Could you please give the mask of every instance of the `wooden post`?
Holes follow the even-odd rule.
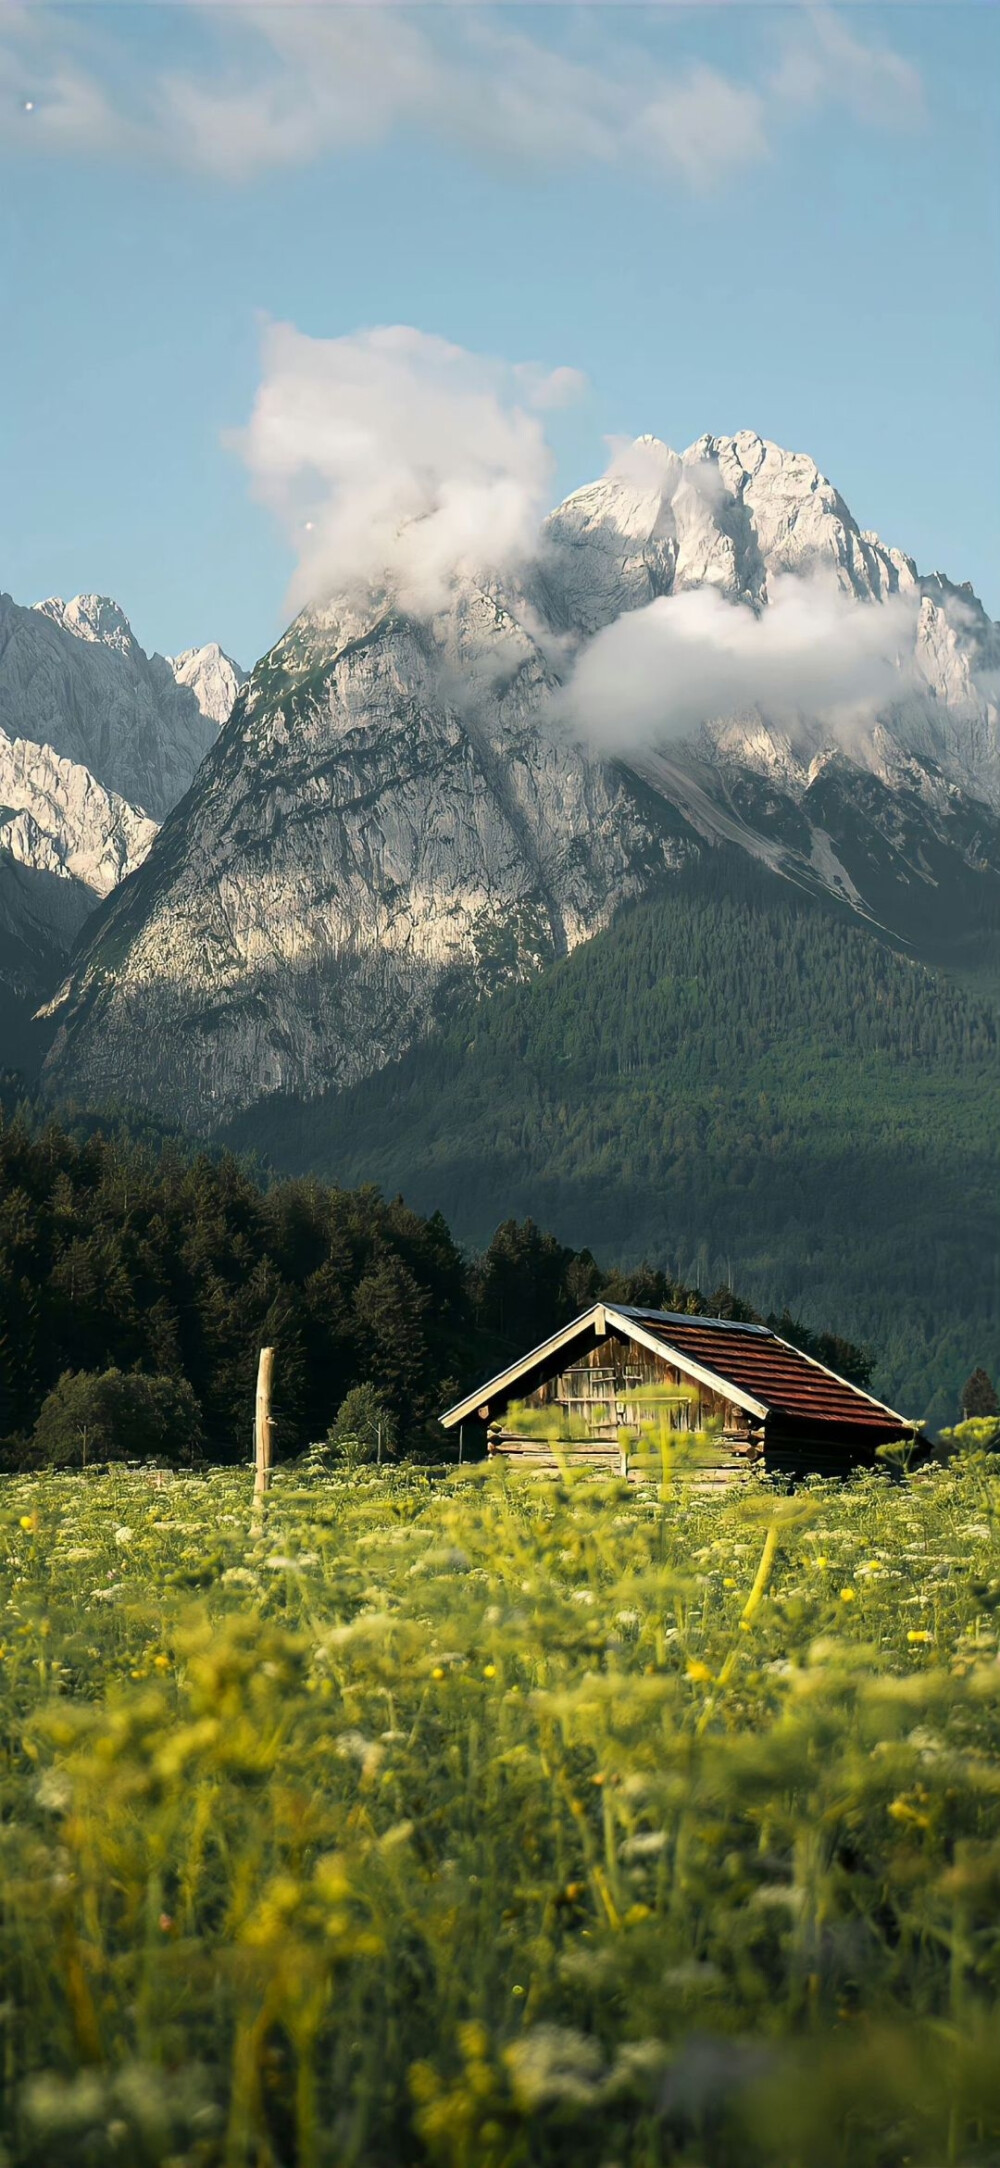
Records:
[[[255,1403],[255,1469],[254,1502],[258,1502],[269,1487],[271,1470],[271,1425],[270,1406],[274,1359],[274,1348],[262,1348],[260,1352]]]

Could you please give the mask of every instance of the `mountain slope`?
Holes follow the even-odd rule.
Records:
[[[384,606],[366,619],[300,623],[257,669],[183,806],[169,819],[146,866],[117,896],[81,959],[51,1062],[52,1080],[96,1101],[116,1091],[196,1126],[294,1078],[310,1088],[352,1080],[396,1054],[455,987],[499,984],[561,954],[606,922],[621,896],[639,891],[655,869],[679,860],[687,830],[672,810],[611,767],[544,733],[537,717],[553,678],[526,626],[495,597],[476,591],[445,626],[426,627]]]
[[[103,787],[86,767],[59,756],[50,747],[0,735],[0,850],[30,869],[74,879],[89,893],[88,911],[144,859],[157,831],[156,823],[114,792]]]
[[[57,985],[81,928],[97,904],[143,861],[158,828],[145,807],[162,813],[182,794],[235,697],[243,676],[216,645],[192,651],[170,662],[143,654],[120,608],[106,598],[83,594],[68,603],[53,599],[27,610],[0,596],[0,1016],[5,1058],[35,1065],[38,1035],[30,1030],[31,1012]]]
[[[8,736],[27,738],[87,767],[99,782],[156,819],[161,819],[187,787],[216,734],[190,685],[179,685],[164,657],[145,655],[119,606],[105,597],[81,594],[68,603],[54,598],[26,609],[0,595],[0,727]]]
[[[48,1042],[47,1027],[34,1021],[39,999],[58,980],[94,899],[85,885],[73,878],[26,866],[0,847],[0,1065],[35,1077]]]
[[[943,956],[970,969],[987,969],[1000,913],[999,637],[973,597],[863,533],[813,462],[748,434],[701,439],[682,456],[642,439],[607,478],[574,495],[549,519],[534,563],[501,579],[459,566],[445,609],[419,622],[387,594],[345,595],[303,615],[253,673],[184,805],[167,823],[144,868],[105,908],[60,999],[49,1072],[53,1087],[95,1101],[109,1092],[191,1126],[223,1120],[269,1091],[314,1092],[370,1074],[423,1034],[456,997],[520,977],[596,934],[620,904],[663,873],[733,842],[801,888],[842,899],[858,916],[921,944],[939,926]],[[857,704],[839,722],[814,711],[694,710],[681,734],[670,672],[654,690],[653,727],[632,740],[624,723],[602,743],[582,742],[566,709],[581,668],[604,631],[701,594],[733,606],[725,626],[765,623],[786,582],[823,580],[869,633],[884,610],[891,657],[877,714]]]
[[[947,1421],[972,1360],[997,1364],[1000,1279],[1000,1012],[895,952],[844,908],[809,899],[733,851],[720,851],[705,867],[693,866],[542,976],[464,1011],[376,1078],[321,1099],[267,1101],[229,1127],[228,1142],[260,1148],[280,1170],[402,1190],[418,1210],[442,1209],[460,1240],[481,1245],[507,1214],[530,1214],[565,1240],[627,1265],[646,1258],[690,1282],[737,1285],[763,1311],[788,1305],[809,1324],[829,1322],[877,1350],[876,1390],[914,1414]]]

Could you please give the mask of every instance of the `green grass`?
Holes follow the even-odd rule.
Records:
[[[895,1485],[880,1477],[782,1496],[764,1484],[729,1493],[471,1471],[437,1482],[415,1471],[322,1478],[284,1470],[256,1521],[244,1472],[153,1481],[138,1472],[3,1479],[1,1485],[0,2141],[13,2168],[127,2163],[129,2168],[406,2168],[668,2168],[933,2168],[1000,2158],[1000,1688],[995,1609],[1000,1597],[1000,1473],[983,1457]]]

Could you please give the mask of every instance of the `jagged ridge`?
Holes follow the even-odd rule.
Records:
[[[0,596],[0,926],[3,932],[0,983],[23,1009],[48,993],[84,922],[97,904],[141,863],[157,833],[158,819],[183,794],[245,677],[214,643],[170,660],[143,653],[120,606],[108,598],[86,593],[66,602],[53,597],[27,610]]]
[[[383,597],[343,597],[302,616],[254,672],[184,805],[167,823],[142,870],[107,908],[62,998],[49,1072],[54,1084],[97,1099],[112,1092],[194,1124],[226,1116],[270,1090],[309,1092],[370,1074],[419,1035],[457,992],[514,978],[604,927],[623,899],[721,839],[737,842],[791,878],[903,930],[946,890],[1000,875],[1000,745],[995,690],[1000,641],[974,597],[859,530],[842,499],[809,460],[748,434],[701,439],[682,456],[647,438],[604,480],[576,493],[548,520],[537,561],[515,579],[457,574],[448,609],[420,624]],[[613,760],[588,754],[553,717],[553,695],[583,643],[616,618],[654,599],[708,586],[763,613],[777,576],[825,571],[861,609],[908,594],[916,627],[912,682],[849,751],[807,718],[795,737],[765,714],[705,716],[698,741]]]

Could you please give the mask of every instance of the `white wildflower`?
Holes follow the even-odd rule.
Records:
[[[511,2073],[516,2098],[521,2106],[534,2110],[558,2102],[582,2106],[599,2098],[600,2081],[603,2075],[603,2058],[599,2044],[591,2037],[555,2025],[541,2025],[506,2049],[505,2058]]]
[[[36,1786],[35,1796],[40,1806],[48,1812],[63,1813],[69,1808],[72,1798],[72,1789],[68,1778],[61,1770],[49,1769],[42,1774]]]
[[[662,1830],[639,1832],[625,1841],[622,1847],[622,1856],[626,1859],[639,1859],[650,1856],[654,1856],[663,1850],[667,1843],[667,1834]]]
[[[369,1779],[375,1775],[385,1756],[384,1745],[370,1740],[358,1730],[348,1730],[338,1735],[335,1742],[336,1752],[341,1759],[357,1761],[364,1779]]]

